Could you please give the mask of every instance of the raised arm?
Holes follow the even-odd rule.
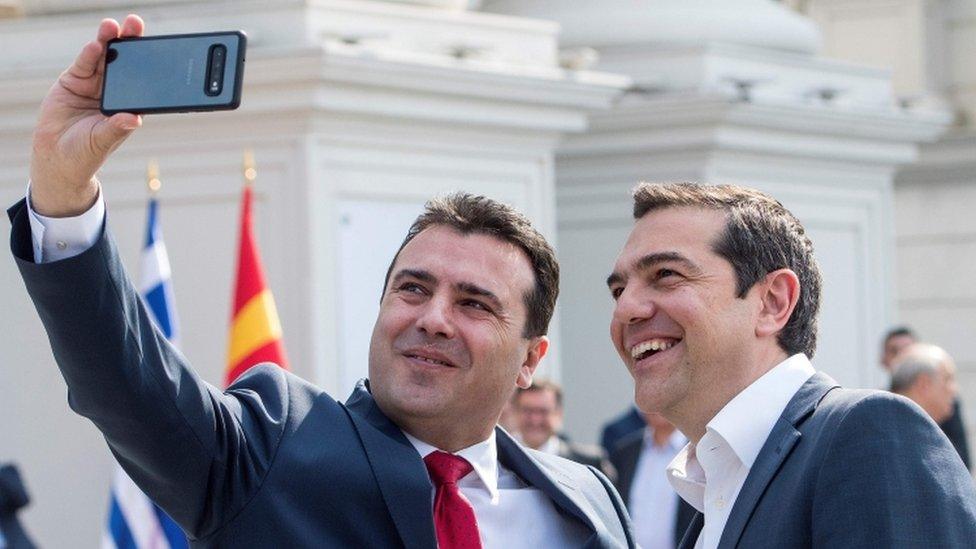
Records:
[[[56,361],[68,385],[70,408],[93,422],[104,435],[114,455],[133,479],[193,537],[202,538],[216,531],[239,511],[262,485],[284,432],[288,415],[288,381],[279,368],[258,368],[225,393],[204,382],[156,328],[124,270],[109,230],[102,224],[93,245],[77,255],[42,263],[35,261],[28,210],[23,201],[9,210],[12,222],[11,247],[26,286],[46,330]],[[115,36],[140,36],[144,23],[136,16],[129,16],[121,27],[111,19],[101,22],[96,40],[88,44],[50,90],[43,104],[34,137],[34,152],[31,163],[31,202],[36,213],[49,217],[72,217],[87,210],[98,197],[99,186],[93,175],[111,153],[142,121],[132,113],[105,117],[97,110],[106,42]]]

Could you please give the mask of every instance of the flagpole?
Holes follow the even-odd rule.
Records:
[[[253,187],[256,176],[256,167],[253,150],[249,148],[244,150],[243,157],[243,175],[246,187]]]
[[[147,168],[147,186],[152,196],[155,196],[161,188],[161,181],[159,177],[159,168],[158,163],[154,157],[148,161]]]

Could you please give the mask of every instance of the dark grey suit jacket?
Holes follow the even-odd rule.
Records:
[[[2,464],[0,468],[0,534],[2,534],[0,546],[10,549],[33,549],[35,546],[26,533],[18,518],[18,512],[29,504],[30,499],[17,468],[11,464]]]
[[[957,397],[953,404],[953,411],[951,416],[939,425],[942,430],[956,449],[968,470],[971,466],[969,449],[960,401]]]
[[[27,212],[22,201],[9,211],[13,224],[11,246],[26,285],[46,329],[59,366],[69,388],[69,406],[95,423],[128,474],[186,531],[195,547],[436,548],[430,482],[423,460],[401,432],[377,406],[363,381],[344,405],[307,382],[270,364],[254,367],[224,392],[202,381],[152,324],[137,293],[125,275],[113,241],[106,230],[94,246],[78,256],[47,264],[34,264]],[[590,532],[585,548],[634,547],[629,522],[621,500],[608,480],[594,469],[522,448],[499,428],[497,432],[499,460],[530,485],[545,493],[562,515]]]
[[[719,548],[807,548],[811,547],[958,548],[976,546],[976,487],[959,457],[943,433],[919,407],[903,397],[880,391],[842,389],[829,377],[819,372],[806,382],[788,404],[760,452],[734,504],[719,543]],[[699,512],[682,541],[681,548],[693,548],[704,521]]]

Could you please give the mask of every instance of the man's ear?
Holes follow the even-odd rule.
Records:
[[[780,332],[788,322],[795,308],[800,296],[801,289],[797,275],[790,269],[784,268],[768,273],[758,288],[760,292],[760,309],[756,325],[756,335],[760,337],[772,336]]]
[[[523,363],[520,368],[516,385],[521,388],[525,389],[531,386],[534,373],[539,363],[546,354],[549,347],[549,339],[545,336],[539,336],[532,338]]]

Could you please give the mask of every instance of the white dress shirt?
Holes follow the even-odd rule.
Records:
[[[105,207],[100,188],[98,198],[91,208],[79,216],[59,218],[45,217],[35,212],[31,205],[29,188],[28,186],[27,199],[28,213],[32,236],[32,240],[35,263],[47,263],[77,255],[88,249],[97,241],[105,216]]]
[[[514,473],[498,462],[496,437],[493,431],[489,439],[454,453],[471,463],[473,471],[458,481],[458,488],[474,509],[483,548],[488,549],[522,548],[535,549],[546,547],[580,547],[589,536],[588,530],[578,521],[563,516],[549,497],[539,490],[526,484]],[[439,449],[404,432],[405,436],[415,447],[422,458]],[[431,496],[432,506],[435,492],[432,487]]]
[[[631,515],[637,543],[643,549],[673,549],[675,545],[674,535],[678,504],[676,493],[668,482],[666,471],[669,464],[675,456],[688,441],[677,429],[661,446],[654,445],[653,430],[648,426],[644,432],[644,437],[629,494],[627,507]]]
[[[734,503],[764,443],[789,402],[800,388],[816,372],[803,353],[789,357],[751,384],[726,404],[706,426],[706,433],[697,444],[689,443],[673,460],[667,470],[670,484],[684,500],[704,514],[704,526],[696,542],[695,548],[713,549],[717,547]]]
[[[517,475],[498,462],[495,432],[488,439],[455,453],[471,463],[474,470],[458,482],[459,490],[473,506],[484,549],[578,547],[589,537],[589,530],[576,520],[564,517],[549,497],[539,490],[524,483]],[[80,216],[65,218],[50,218],[39,215],[28,206],[34,247],[35,262],[43,263],[78,255],[93,245],[97,239],[105,217],[105,206],[100,192],[95,205]],[[422,458],[438,449],[433,446],[404,433]],[[435,491],[432,487],[431,500],[432,506]]]

